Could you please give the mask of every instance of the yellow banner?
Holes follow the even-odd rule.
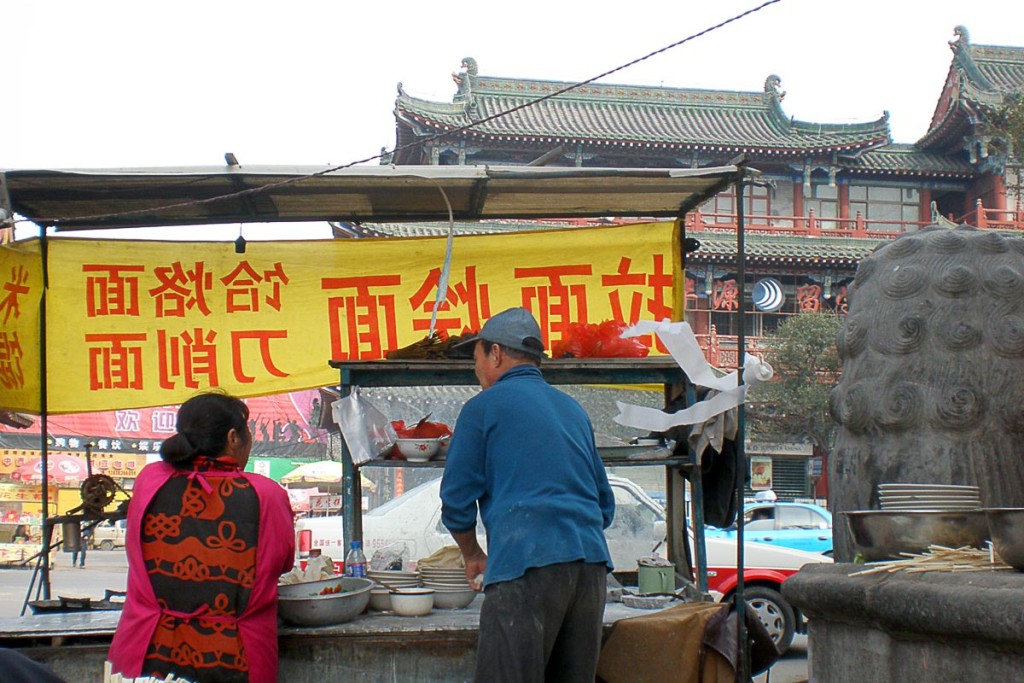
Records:
[[[17,484],[0,483],[0,502],[23,502],[42,503],[42,487],[38,484],[27,485]]]
[[[249,242],[245,254],[236,254],[231,243],[50,239],[47,341],[49,413],[56,414],[178,404],[197,392],[216,386],[238,396],[273,394],[338,383],[328,360],[373,360],[427,336],[445,257],[445,238]],[[672,222],[619,227],[455,237],[447,296],[437,315],[436,330],[452,335],[477,331],[488,317],[511,306],[525,306],[539,319],[548,349],[564,335],[570,323],[677,319],[682,309],[678,230]],[[26,375],[24,400],[6,407],[38,413],[30,388],[37,384]]]
[[[0,245],[0,407],[34,413],[41,412],[40,385],[41,339],[40,308],[43,292],[41,245],[37,239]]]

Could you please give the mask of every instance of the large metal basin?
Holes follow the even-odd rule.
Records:
[[[983,547],[990,537],[988,523],[984,510],[948,511],[870,511],[844,511],[856,548],[866,561],[901,559],[901,553],[920,553],[926,551],[931,544],[955,548],[966,546]]]
[[[370,597],[370,591],[376,584],[368,578],[336,577],[326,580],[288,585],[278,587],[278,614],[285,621],[300,626],[319,626],[339,624],[350,621],[366,610]],[[324,595],[319,594],[326,588],[332,588],[340,584],[343,592]]]
[[[1004,562],[1018,570],[1024,571],[1024,508],[990,508],[985,511],[994,548],[996,552]]]

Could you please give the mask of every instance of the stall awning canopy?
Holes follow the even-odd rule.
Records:
[[[429,221],[449,219],[448,202],[455,220],[623,216],[675,217],[690,210],[740,178],[741,167],[727,166],[698,169],[642,169],[482,166],[361,166],[346,168],[233,166],[229,167],[48,170],[7,170],[0,175],[0,202],[7,196],[8,209],[41,226],[70,230],[254,222],[359,221]]]

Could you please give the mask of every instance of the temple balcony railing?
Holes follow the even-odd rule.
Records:
[[[852,217],[820,217],[812,209],[807,216],[766,215],[750,214],[745,215],[745,232],[782,236],[811,237],[833,237],[884,240],[893,239],[903,234],[916,231],[928,225],[932,221],[907,221],[887,219],[867,219],[859,211]],[[985,208],[979,201],[974,210],[957,218],[952,216],[946,217],[958,224],[966,222],[979,228],[1024,232],[1024,209],[1013,210]],[[737,215],[733,213],[714,213],[697,210],[686,214],[685,223],[686,231],[718,233],[735,233],[738,223]],[[617,224],[637,222],[650,219],[614,219]]]
[[[1021,230],[1024,225],[1024,209],[1013,210],[985,208],[980,200],[976,204],[974,210],[955,219],[956,224],[967,223],[983,229],[1014,230]]]
[[[738,337],[734,335],[718,335],[713,325],[711,332],[704,334],[696,334],[697,341],[709,364],[725,372],[730,372],[738,367]],[[745,337],[747,355],[766,356],[767,346],[767,337]]]
[[[913,232],[927,226],[929,222],[880,219],[865,219],[859,211],[853,218],[818,217],[812,209],[807,216],[781,216],[745,215],[745,232],[780,236],[815,237],[821,236],[884,240],[893,239],[907,232]],[[686,215],[686,230],[710,232],[734,233],[739,223],[736,214],[695,211]]]

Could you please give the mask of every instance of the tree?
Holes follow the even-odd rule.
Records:
[[[993,141],[998,150],[1010,156],[1020,157],[1024,152],[1024,92],[1006,97],[1003,104],[991,112],[984,126],[985,132],[999,139]]]
[[[1011,191],[1015,193],[1018,201],[1022,200],[1022,163],[1024,163],[1024,92],[1006,96],[1002,105],[988,111],[986,116],[980,127],[981,132],[989,138],[990,148],[1003,156],[1011,177],[1008,178]]]
[[[810,442],[816,455],[826,455],[833,446],[838,429],[829,410],[829,391],[839,383],[842,365],[836,345],[836,336],[842,323],[841,318],[833,313],[816,313],[791,316],[763,344],[767,348],[766,359],[774,369],[774,379],[751,389],[746,413],[749,433],[757,441],[778,443],[795,442]]]

